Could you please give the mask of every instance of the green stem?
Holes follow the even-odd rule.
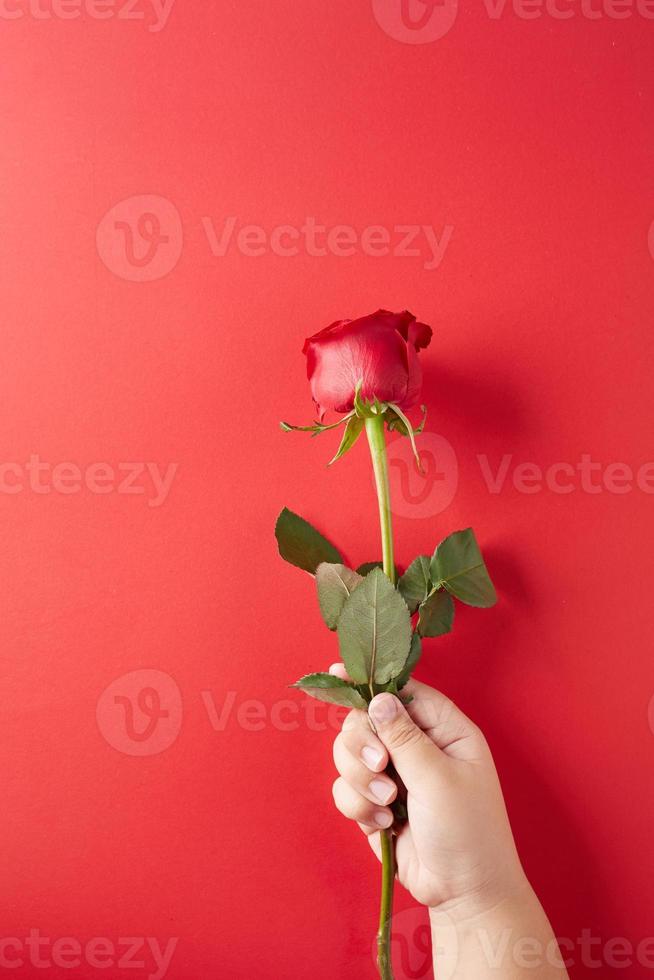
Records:
[[[393,894],[396,869],[395,864],[395,839],[391,828],[380,832],[382,855],[382,891],[380,909],[379,929],[377,935],[377,959],[378,969],[381,980],[393,980],[394,976],[392,967],[391,944]]]
[[[382,546],[383,568],[386,574],[394,585],[396,580],[394,558],[392,523],[390,503],[390,491],[383,415],[365,419],[365,426],[371,454],[376,483],[379,511]]]
[[[394,558],[392,526],[384,416],[365,419],[366,432],[369,444],[375,477],[379,509],[382,546],[383,570],[394,585],[396,580]],[[382,856],[382,888],[379,923],[377,938],[377,958],[380,980],[393,980],[393,974],[391,958],[391,936],[393,895],[395,875],[395,841],[392,828],[380,832]]]

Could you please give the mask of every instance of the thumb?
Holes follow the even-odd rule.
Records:
[[[383,693],[374,697],[369,706],[369,715],[378,736],[387,749],[397,772],[409,792],[415,794],[424,789],[435,766],[439,766],[442,760],[442,752],[423,730],[416,725],[399,699],[390,693]]]

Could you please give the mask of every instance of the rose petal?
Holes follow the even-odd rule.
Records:
[[[361,394],[364,399],[371,401],[376,397],[381,401],[394,402],[403,407],[410,407],[419,399],[423,373],[416,352],[430,343],[431,328],[421,323],[408,311],[394,313],[382,309],[373,314],[353,320],[336,321],[306,340],[303,350],[307,357],[307,371],[313,398],[322,419],[328,410],[344,413],[352,410],[357,383],[362,382]]]

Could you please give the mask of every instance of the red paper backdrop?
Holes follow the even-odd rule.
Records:
[[[177,3],[167,12],[139,1],[6,0],[2,8],[2,409],[1,418],[2,614],[2,967],[24,977],[370,978],[378,871],[364,841],[332,808],[331,718],[285,687],[299,675],[335,660],[335,640],[321,625],[310,579],[278,560],[271,531],[279,508],[288,504],[327,531],[354,563],[379,557],[375,505],[365,446],[328,471],[336,439],[282,435],[277,420],[308,421],[312,413],[300,350],[304,336],[340,317],[407,306],[436,329],[426,368],[428,481],[418,486],[403,443],[392,448],[398,550],[402,564],[454,529],[474,524],[502,598],[492,612],[460,608],[454,634],[428,644],[418,675],[449,693],[484,728],[495,751],[523,861],[574,961],[573,977],[653,974],[651,890],[654,738],[652,628],[652,315],[654,307],[652,152],[654,10],[641,3],[426,6],[417,0],[402,12],[399,0]],[[404,910],[396,923],[398,976],[424,977],[421,916]],[[157,968],[147,938],[177,941],[167,971]],[[414,904],[400,892],[398,910]]]

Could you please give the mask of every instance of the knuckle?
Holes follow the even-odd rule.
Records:
[[[403,719],[395,725],[390,733],[390,742],[394,750],[402,749],[414,746],[418,744],[423,740],[424,736],[421,730],[406,719]]]
[[[352,763],[354,758],[357,754],[357,738],[341,733],[335,739],[333,745],[333,758],[335,766],[341,774],[352,769]]]
[[[372,807],[361,795],[352,793],[351,788],[347,782],[341,776],[333,783],[332,792],[335,804],[337,808],[346,818],[354,820],[358,822],[368,822],[370,818],[370,814]]]
[[[373,806],[366,800],[362,797],[359,797],[356,802],[355,811],[353,814],[353,818],[360,822],[370,823]]]
[[[362,821],[358,821],[358,825],[365,836],[369,838],[379,833],[379,828],[373,825],[368,824]]]
[[[345,717],[342,724],[342,734],[351,732],[361,727],[362,719],[362,711],[353,708]]]

